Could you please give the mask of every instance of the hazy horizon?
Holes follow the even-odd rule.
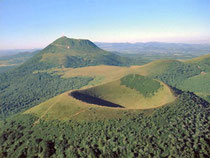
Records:
[[[194,43],[178,42],[166,42],[156,41],[140,42],[110,42],[92,41],[94,43],[108,43],[106,44],[111,43],[109,44],[113,43],[117,43],[115,44],[119,43],[126,44],[126,43],[131,44],[146,43],[159,43],[174,44],[187,44],[192,45],[190,44],[195,45],[210,45],[210,43]],[[6,49],[0,49],[0,51],[5,51],[9,50],[10,51],[15,50],[19,50],[23,51],[28,50],[35,50],[42,49],[48,46],[50,43],[48,43],[48,44],[42,47],[26,48],[22,48]]]
[[[50,0],[43,1],[39,0],[23,0],[20,2],[17,0],[2,0],[0,3],[0,35],[0,50],[11,49],[26,49],[43,48],[56,39],[64,35],[71,38],[84,39],[88,39],[95,42],[118,43],[155,42],[179,43],[198,44],[210,44],[210,23],[209,19],[210,11],[210,1],[206,0],[174,0],[170,1],[164,0],[150,0],[146,1],[142,0],[120,0],[73,0],[69,1],[65,0],[60,1]]]

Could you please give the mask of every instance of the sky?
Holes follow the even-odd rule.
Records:
[[[210,43],[210,0],[0,0],[0,49],[20,49],[43,48],[56,39],[64,35],[71,38],[88,39],[95,42],[147,42],[151,41],[185,43]]]

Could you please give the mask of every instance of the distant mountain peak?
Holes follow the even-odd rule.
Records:
[[[30,60],[33,60],[33,67],[39,67],[36,69],[40,70],[52,68],[57,67],[57,68],[66,67],[74,67],[72,68],[80,67],[98,65],[128,65],[127,62],[130,62],[130,59],[113,54],[98,47],[92,42],[90,40],[84,39],[79,39],[69,38],[65,36],[63,36],[57,39],[42,50],[33,58]]]
[[[95,49],[99,50],[101,49],[94,44],[94,43],[89,40],[85,39],[79,39],[69,38],[65,36],[63,36],[59,38],[54,41],[51,45],[54,45],[60,47],[58,46],[63,46],[67,48],[68,49],[78,49],[76,50],[81,49]]]

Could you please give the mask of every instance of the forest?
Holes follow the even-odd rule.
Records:
[[[57,75],[52,75],[45,73],[38,73],[34,74],[32,73],[27,75],[26,75],[19,78],[18,76],[13,79],[9,80],[10,79],[6,79],[1,82],[0,91],[1,89],[0,98],[0,103],[1,107],[0,110],[1,114],[0,115],[0,119],[6,118],[10,115],[14,114],[27,109],[40,103],[50,98],[69,90],[74,89],[80,88],[86,85],[93,79],[89,77],[74,77],[66,79],[61,77]]]
[[[121,85],[124,85],[132,89],[134,89],[140,92],[143,96],[148,97],[153,96],[159,89],[159,88],[163,87],[162,86],[160,83],[160,82],[150,79],[150,78],[135,74],[131,74],[126,76],[122,78],[121,79]]]
[[[80,122],[71,120],[63,122],[58,120],[46,121],[42,120],[40,123],[33,126],[33,122],[37,119],[36,116],[30,115],[13,116],[13,117],[2,122],[0,132],[0,157],[72,157],[102,157],[106,158],[117,157],[151,157],[192,158],[205,158],[210,155],[209,144],[210,140],[209,125],[210,108],[209,103],[193,94],[184,92],[179,97],[177,101],[161,108],[152,110],[146,110],[134,116],[126,116],[125,112],[125,119],[119,119],[87,121],[82,121]]]

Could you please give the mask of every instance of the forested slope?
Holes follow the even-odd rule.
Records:
[[[161,108],[154,110],[150,110],[135,116],[122,119],[107,120],[78,122],[72,121],[61,122],[56,120],[52,121],[41,121],[40,123],[33,126],[33,122],[37,119],[35,116],[22,114],[8,120],[1,125],[0,132],[0,156],[3,157],[85,157],[91,156],[92,157],[174,157],[178,158],[197,157],[208,157],[210,153],[209,114],[210,107],[209,103],[191,93],[182,93],[177,101]]]

